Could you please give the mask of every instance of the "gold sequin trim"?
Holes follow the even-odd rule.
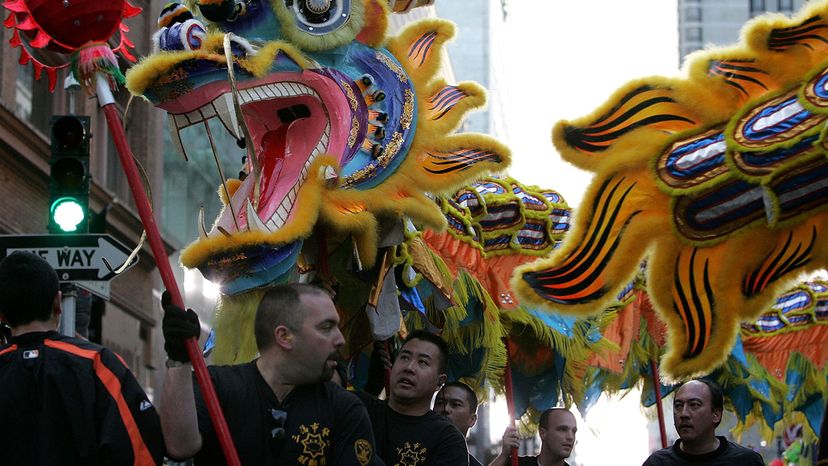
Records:
[[[407,83],[408,81],[408,77],[400,66],[394,62],[387,56],[381,52],[377,51],[375,54],[375,58],[379,61],[387,66],[390,70],[396,74],[400,82]]]
[[[350,85],[349,85],[344,81],[340,81],[341,84],[345,91],[351,107],[352,111],[357,111],[358,107],[358,102],[354,93]]]
[[[348,146],[353,147],[356,141],[356,140],[360,126],[358,119],[356,117],[352,117],[351,126],[348,141]]]
[[[342,186],[349,186],[370,177],[375,175],[378,168],[385,168],[397,154],[404,143],[401,133],[395,132],[390,141],[385,147],[383,154],[374,162],[362,169],[355,172],[350,176],[343,180]]]
[[[405,99],[401,118],[400,123],[403,129],[406,130],[410,127],[413,119],[414,103],[414,92],[410,89],[406,89],[405,94]]]
[[[401,133],[395,132],[389,144],[385,147],[385,151],[378,161],[381,166],[385,167],[396,155],[399,151],[403,143],[403,139]]]

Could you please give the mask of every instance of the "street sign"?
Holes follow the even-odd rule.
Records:
[[[117,275],[105,265],[104,258],[115,271],[127,261],[131,250],[107,234],[79,234],[77,235],[0,235],[0,259],[16,251],[27,251],[41,256],[55,269],[60,280],[64,282],[107,282]],[[128,267],[132,267],[138,260],[137,256]]]

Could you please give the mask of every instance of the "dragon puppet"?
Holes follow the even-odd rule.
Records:
[[[637,274],[641,260],[647,259],[647,292],[667,330],[667,350],[660,365],[668,379],[684,379],[709,372],[724,362],[733,346],[742,321],[754,321],[799,275],[828,267],[828,212],[828,167],[825,122],[828,117],[828,1],[811,2],[793,18],[773,14],[756,18],[744,27],[740,46],[700,51],[687,58],[684,78],[649,77],[629,82],[593,113],[575,121],[561,121],[553,128],[553,142],[566,160],[595,174],[562,247],[547,258],[516,269],[512,284],[523,302],[577,315],[599,314]]]
[[[446,193],[487,173],[504,170],[511,158],[508,149],[487,135],[454,133],[469,110],[485,105],[485,91],[476,83],[449,84],[438,76],[444,43],[454,35],[452,23],[430,18],[411,25],[395,37],[386,37],[391,6],[379,0],[200,0],[193,5],[168,4],[161,13],[154,52],[128,71],[126,87],[168,113],[173,142],[183,149],[178,131],[194,125],[204,125],[209,134],[207,121],[216,117],[247,151],[239,178],[217,181],[224,208],[209,228],[200,214],[200,237],[181,252],[182,265],[198,269],[221,288],[215,325],[216,344],[212,360],[222,363],[250,360],[256,352],[251,319],[265,287],[274,283],[318,280],[335,287],[332,271],[341,268],[331,258],[344,256],[353,274],[384,278],[384,254],[378,254],[378,247],[393,245],[396,230],[402,239],[401,217],[431,228],[443,229],[447,221],[430,195]],[[338,301],[352,301],[356,288],[348,287],[348,293],[338,293]],[[362,296],[365,305],[370,287]]]

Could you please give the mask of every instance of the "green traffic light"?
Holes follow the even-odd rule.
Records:
[[[55,115],[50,119],[51,131],[49,169],[49,219],[47,228],[53,234],[81,234],[87,232],[89,217],[88,208],[90,179],[89,160],[91,119],[87,116],[71,115]]]
[[[51,213],[53,221],[63,232],[74,232],[83,221],[85,217],[85,212],[82,206],[76,199],[64,197],[53,202],[51,209]]]

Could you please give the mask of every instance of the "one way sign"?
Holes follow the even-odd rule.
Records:
[[[104,264],[104,258],[114,270],[119,269],[129,257],[131,250],[107,234],[80,234],[76,235],[0,235],[0,259],[16,251],[27,251],[42,256],[56,271],[61,281],[68,282],[107,282],[117,275]],[[137,257],[129,266],[133,266],[137,261]]]

